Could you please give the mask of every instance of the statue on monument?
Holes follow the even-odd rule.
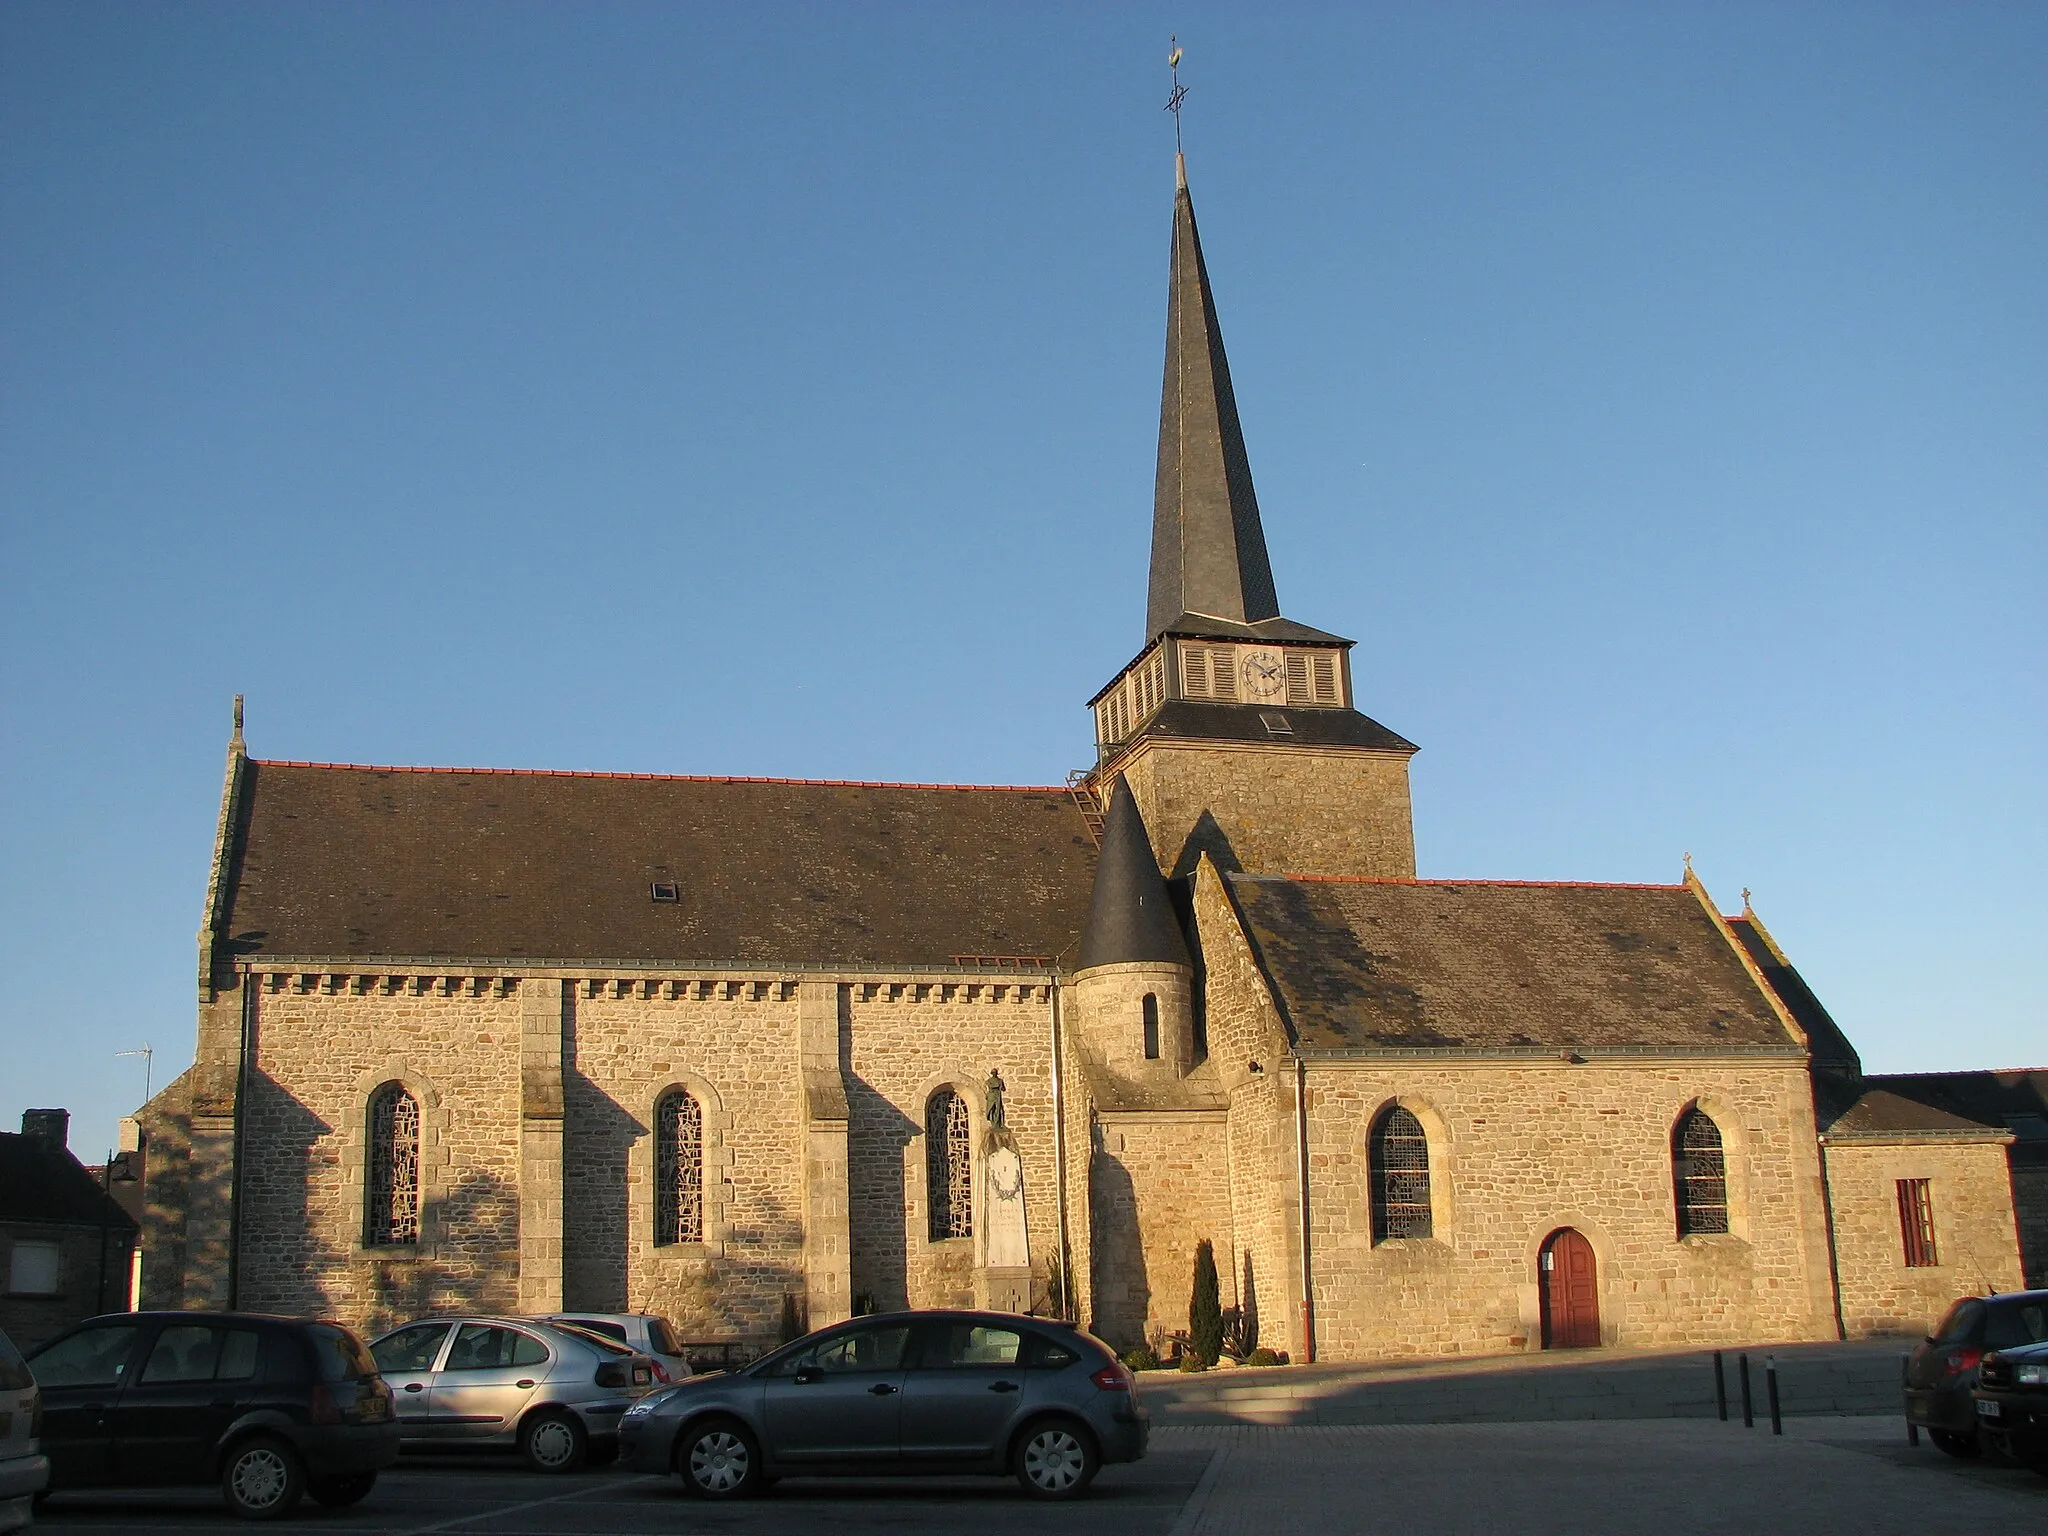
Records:
[[[1014,1135],[1007,1126],[1005,1099],[1006,1084],[998,1070],[991,1070],[985,1084],[987,1130],[984,1140],[984,1169],[987,1221],[987,1238],[983,1266],[989,1272],[991,1303],[1005,1310],[1024,1310],[1028,1303],[1029,1250],[1022,1162]],[[1023,1304],[1016,1303],[1012,1297],[1018,1275],[1023,1276]]]

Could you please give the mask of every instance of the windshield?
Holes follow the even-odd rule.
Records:
[[[2027,1344],[2048,1342],[2048,1297],[2008,1303],[1993,1302],[1989,1305],[1983,1342],[1990,1349],[2009,1349]]]
[[[379,1368],[361,1341],[350,1331],[338,1325],[320,1323],[307,1326],[307,1334],[312,1345],[321,1380],[330,1381],[354,1380],[376,1375]]]
[[[590,1325],[556,1322],[549,1325],[558,1332],[572,1336],[578,1341],[592,1346],[614,1355],[630,1355],[636,1352],[631,1348],[592,1329]]]
[[[26,1389],[35,1385],[35,1381],[22,1357],[4,1332],[0,1332],[0,1391],[14,1391]]]

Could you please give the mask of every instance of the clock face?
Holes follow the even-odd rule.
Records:
[[[1242,652],[1239,669],[1246,696],[1255,701],[1275,699],[1285,694],[1283,655],[1277,650],[1258,649]]]

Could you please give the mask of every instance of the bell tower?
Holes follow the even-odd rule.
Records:
[[[1166,345],[1145,642],[1137,656],[1091,699],[1099,756],[1090,777],[1100,800],[1105,786],[1126,781],[1162,869],[1184,874],[1205,849],[1226,866],[1257,872],[1413,877],[1415,869],[1407,764],[1417,747],[1356,709],[1350,655],[1354,642],[1282,617],[1183,160],[1177,155]]]

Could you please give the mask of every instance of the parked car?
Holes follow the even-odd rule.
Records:
[[[1139,1401],[1136,1378],[1105,1344],[1071,1324],[996,1313],[937,1311],[861,1317],[799,1340],[738,1371],[703,1376],[654,1392],[628,1411],[620,1426],[621,1462],[638,1472],[679,1473],[688,1492],[726,1499],[758,1491],[781,1476],[810,1474],[1014,1474],[1028,1494],[1053,1500],[1080,1495],[1103,1463],[1133,1461],[1145,1454],[1149,1420]]]
[[[46,1489],[49,1478],[49,1463],[39,1446],[41,1411],[40,1392],[30,1370],[4,1331],[0,1331],[0,1533],[17,1530],[31,1522],[33,1500]]]
[[[1959,1299],[1932,1332],[1912,1353],[1905,1372],[1904,1401],[1907,1422],[1925,1428],[1936,1445],[1953,1456],[1972,1457],[1979,1454],[1979,1419],[1973,1407],[1972,1390],[1977,1385],[1980,1364],[1987,1352],[2048,1339],[2048,1291],[2035,1290]]]
[[[541,1321],[571,1325],[584,1331],[600,1334],[629,1349],[648,1356],[660,1366],[656,1380],[661,1383],[679,1381],[694,1373],[695,1369],[667,1320],[657,1315],[635,1314],[566,1313],[546,1314]]]
[[[2000,1451],[2048,1477],[2048,1341],[1995,1350],[1984,1357],[1973,1403],[1983,1437]]]
[[[654,1360],[600,1336],[530,1319],[494,1317],[435,1317],[407,1323],[373,1341],[370,1352],[392,1385],[402,1444],[406,1450],[516,1449],[536,1471],[558,1473],[615,1459],[620,1415],[656,1385]]]
[[[219,1483],[232,1511],[248,1518],[281,1517],[306,1493],[322,1504],[345,1507],[363,1499],[399,1451],[391,1394],[357,1336],[338,1324],[249,1314],[180,1312],[105,1315],[80,1324],[28,1354],[28,1363],[42,1392],[42,1443],[50,1464],[50,1489]]]

